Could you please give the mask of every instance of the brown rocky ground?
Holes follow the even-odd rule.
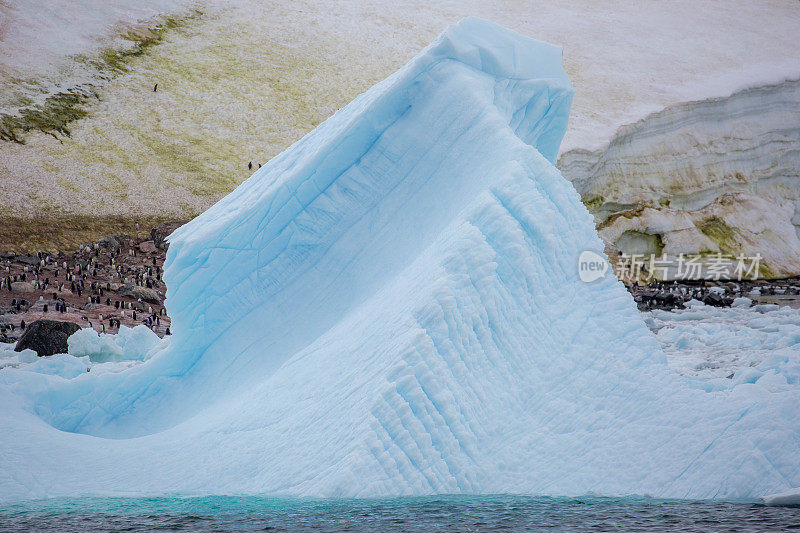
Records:
[[[78,249],[84,243],[88,243],[109,235],[135,235],[144,233],[145,237],[150,229],[170,220],[163,217],[98,216],[65,214],[57,216],[39,215],[32,217],[26,217],[6,215],[0,215],[0,251],[13,252],[17,254],[35,254],[44,251],[57,256],[59,251],[64,251],[67,255]]]
[[[14,342],[21,336],[24,326],[42,318],[73,322],[83,327],[91,327],[100,332],[116,333],[121,325],[132,327],[143,323],[161,336],[167,333],[170,322],[163,304],[166,288],[161,276],[167,245],[163,239],[186,221],[164,222],[148,232],[139,232],[135,236],[120,234],[84,245],[74,252],[41,252],[21,255],[11,252],[0,252],[0,342]]]

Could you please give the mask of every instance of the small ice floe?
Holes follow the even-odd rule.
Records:
[[[772,506],[783,506],[800,507],[800,488],[794,488],[784,492],[766,496],[761,499],[765,505]]]

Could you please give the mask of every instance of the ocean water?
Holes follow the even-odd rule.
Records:
[[[800,529],[800,508],[770,507],[752,503],[701,502],[635,498],[553,498],[510,496],[443,496],[366,500],[336,500],[280,499],[252,496],[209,496],[205,497],[100,497],[42,500],[0,506],[0,531],[154,531],[365,531],[373,533],[387,531],[650,531],[713,532],[720,531],[779,531]]]

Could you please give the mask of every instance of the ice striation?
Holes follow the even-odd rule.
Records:
[[[594,214],[602,238],[626,253],[663,254],[673,258],[680,254],[721,253],[728,255],[762,256],[759,277],[779,278],[800,275],[800,119],[800,81],[794,80],[768,86],[749,88],[726,97],[677,104],[621,129],[605,148],[595,151],[577,149],[566,152],[559,159],[558,166],[581,194],[584,201]]]
[[[174,337],[142,363],[119,372],[84,373],[72,378],[8,367],[0,372],[0,499],[86,494],[245,493],[306,496],[367,497],[442,493],[601,494],[647,494],[672,497],[750,499],[800,488],[799,390],[794,386],[771,388],[748,382],[723,390],[708,390],[670,370],[659,343],[640,317],[628,292],[610,275],[591,283],[580,282],[575,264],[581,251],[604,248],[577,193],[553,165],[567,122],[572,88],[561,66],[561,50],[478,19],[466,19],[450,28],[401,70],[369,90],[266,165],[219,203],[172,235],[165,273]],[[94,353],[94,339],[85,338],[81,352]]]

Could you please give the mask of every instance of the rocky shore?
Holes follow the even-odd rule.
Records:
[[[74,252],[23,254],[0,252],[0,342],[10,343],[19,341],[28,326],[39,320],[52,320],[76,324],[82,328],[91,327],[99,332],[117,333],[122,325],[132,327],[143,323],[161,337],[169,333],[170,319],[163,304],[166,290],[162,277],[162,270],[168,244],[163,240],[185,221],[164,222],[148,232],[135,235],[114,235],[84,245]],[[718,308],[734,305],[777,304],[800,308],[800,278],[773,281],[690,281],[626,285],[641,311],[657,309],[680,309],[693,299]]]
[[[728,281],[711,281],[707,280],[672,282],[665,283],[655,282],[645,285],[626,285],[635,300],[640,311],[647,311],[655,309],[683,309],[688,302],[696,300],[715,307],[748,306],[759,304],[773,304],[795,308],[800,308],[800,277],[781,280]]]
[[[170,320],[163,305],[166,289],[162,276],[163,263],[168,245],[163,239],[186,221],[175,221],[161,224],[147,233],[136,235],[114,235],[82,246],[75,252],[44,253],[19,255],[9,252],[0,252],[0,342],[17,342],[30,324],[43,319],[74,323],[83,328],[90,327],[99,332],[116,333],[121,326],[145,325],[161,336],[169,334]]]

